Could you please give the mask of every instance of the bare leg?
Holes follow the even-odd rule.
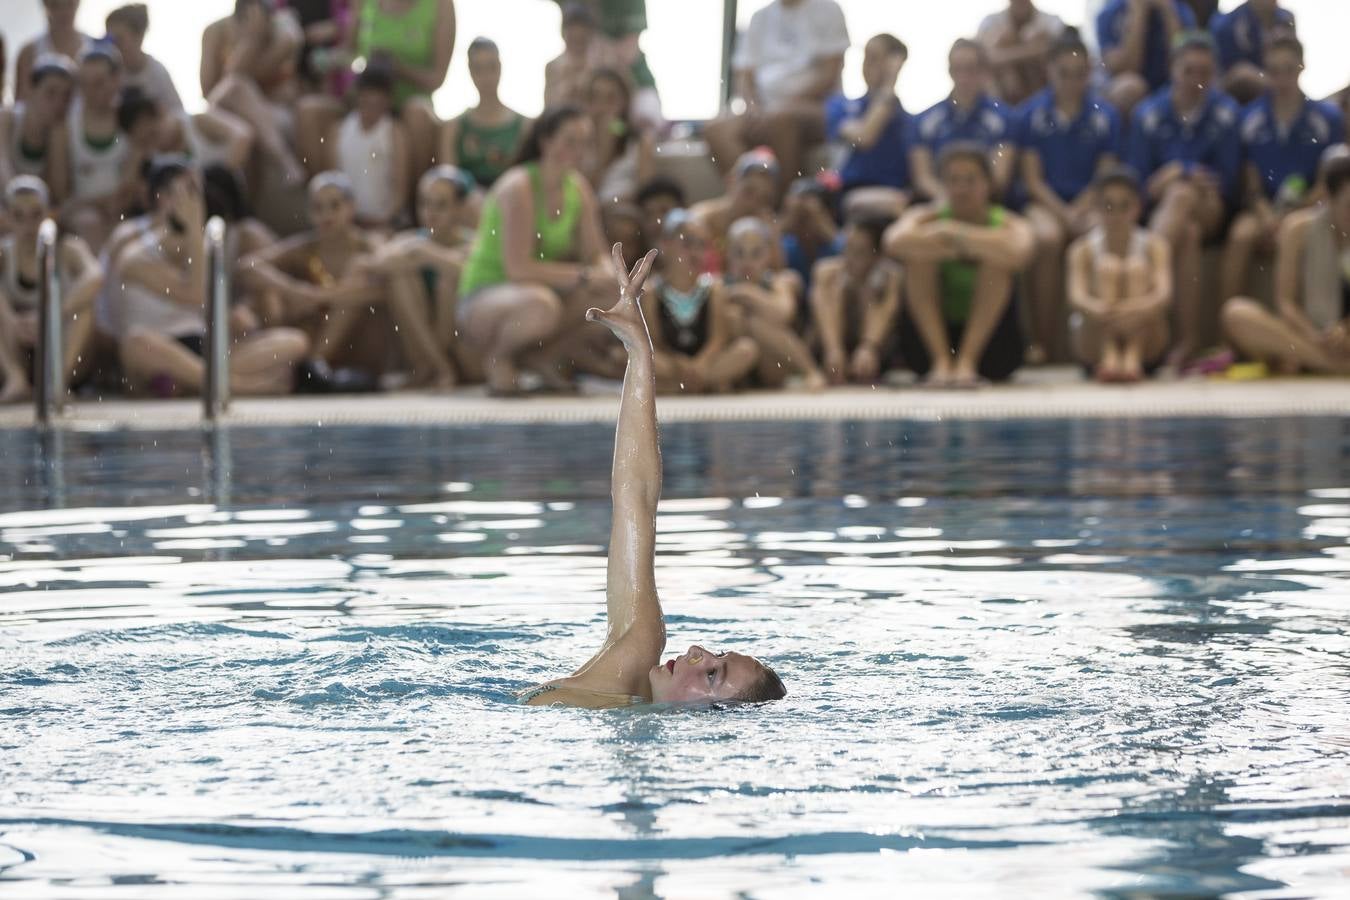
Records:
[[[414,372],[414,383],[428,385],[436,389],[448,389],[454,387],[456,380],[454,369],[435,337],[432,323],[428,314],[429,300],[420,278],[415,274],[402,274],[391,279],[389,286],[389,302],[397,334],[405,355]]]
[[[157,378],[167,376],[173,395],[200,393],[204,378],[204,365],[202,359],[190,351],[172,337],[143,329],[133,329],[123,338],[119,349],[124,372],[134,388],[146,388]]]
[[[1067,237],[1064,226],[1056,216],[1046,208],[1032,204],[1025,213],[1037,237],[1036,254],[1029,272],[1032,340],[1028,349],[1028,360],[1033,364],[1045,363],[1056,354],[1063,309],[1063,293],[1064,254]]]
[[[1321,373],[1344,374],[1350,371],[1350,360],[1337,359],[1252,299],[1241,297],[1228,301],[1223,308],[1221,318],[1224,329],[1232,342],[1242,354],[1269,363],[1279,371],[1290,374],[1305,370]]]
[[[805,389],[818,391],[827,385],[827,379],[816,363],[810,349],[802,339],[788,327],[769,320],[761,316],[752,314],[747,317],[745,328],[758,347],[758,372],[761,381],[768,387],[780,387],[790,375],[802,375]]]
[[[1219,275],[1220,300],[1225,302],[1230,299],[1247,294],[1247,285],[1251,261],[1261,237],[1260,221],[1251,212],[1244,212],[1237,217],[1230,231],[1223,254]]]
[[[230,356],[230,375],[232,391],[241,395],[276,395],[291,393],[294,381],[294,366],[309,352],[309,343],[303,332],[290,328],[274,328],[258,332],[238,343]]]
[[[984,263],[979,266],[976,286],[972,299],[970,319],[965,325],[953,368],[953,379],[959,384],[975,384],[978,380],[978,369],[989,342],[1011,299],[1013,284],[1013,272]]]
[[[1178,183],[1167,190],[1150,223],[1151,229],[1169,242],[1173,247],[1175,296],[1179,329],[1178,343],[1173,355],[1178,362],[1186,362],[1197,352],[1201,322],[1199,279],[1200,275],[1201,230],[1196,221],[1200,204],[1199,192],[1190,184]]]
[[[94,335],[94,316],[92,308],[74,313],[64,324],[64,367],[68,385],[75,385],[85,376],[92,362],[91,353]]]
[[[325,95],[309,95],[299,99],[296,106],[296,140],[299,157],[312,177],[323,170],[326,157],[324,144],[334,125],[341,119],[343,111],[341,103],[335,98]]]
[[[3,380],[3,386],[0,390],[0,403],[12,403],[31,399],[32,393],[27,373],[21,361],[24,350],[19,345],[15,337],[14,316],[11,308],[7,302],[0,301],[0,376]]]
[[[747,377],[757,364],[760,354],[759,345],[749,336],[742,336],[735,339],[718,353],[709,359],[702,374],[705,388],[709,393],[725,393],[734,389]]]
[[[540,348],[557,333],[562,311],[562,303],[554,292],[541,285],[521,284],[502,284],[484,290],[474,297],[472,306],[462,318],[461,336],[471,346],[480,348],[485,378],[491,391],[510,394],[518,391],[517,376],[520,356],[531,349]]]
[[[410,98],[403,106],[400,117],[406,128],[408,136],[408,152],[410,167],[409,171],[415,174],[419,174],[429,169],[435,164],[438,148],[438,138],[442,128],[442,124],[436,115],[430,101],[425,98]],[[415,184],[415,177],[410,180]]]
[[[928,352],[932,366],[926,378],[927,383],[937,386],[947,385],[952,380],[953,365],[950,337],[940,310],[939,266],[932,262],[912,262],[906,264],[906,293],[909,299],[909,311],[916,329]]]
[[[211,93],[209,102],[243,118],[253,129],[259,146],[280,168],[284,178],[288,183],[297,184],[304,182],[305,171],[291,150],[285,136],[277,126],[272,110],[266,98],[251,80],[231,74],[221,81]]]
[[[745,137],[745,116],[725,116],[708,123],[704,128],[703,136],[708,145],[711,158],[724,176],[730,172],[737,159],[747,148]]]

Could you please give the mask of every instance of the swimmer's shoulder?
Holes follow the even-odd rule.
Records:
[[[517,701],[523,705],[540,706],[561,706],[579,708],[602,709],[619,708],[648,702],[645,697],[621,693],[595,690],[558,681],[546,683],[517,694]]]

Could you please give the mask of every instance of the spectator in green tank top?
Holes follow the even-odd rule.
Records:
[[[647,27],[646,0],[554,0],[568,13],[570,8],[580,7],[586,10],[596,32],[590,68],[609,67],[621,70],[631,79],[633,87],[631,115],[643,128],[659,128],[663,121],[661,104],[654,76],[640,45],[640,37]],[[565,102],[580,102],[580,98],[575,97]],[[578,83],[583,84],[585,72]]]
[[[529,125],[529,119],[504,104],[498,93],[501,74],[501,61],[498,46],[488,38],[478,37],[468,46],[467,59],[470,77],[479,96],[479,102],[445,124],[441,132],[438,159],[440,163],[455,166],[471,175],[483,190],[490,188],[511,163],[518,152],[521,140]]]
[[[1013,295],[1016,277],[1030,262],[1035,246],[1034,233],[1025,220],[992,202],[994,183],[992,164],[982,145],[957,141],[946,146],[939,158],[939,172],[946,203],[915,206],[886,232],[886,251],[905,267],[906,294],[899,336],[900,353],[906,365],[933,387],[974,387],[985,381],[1005,381],[1021,364],[1025,348]]]
[[[522,368],[538,378],[540,387],[566,388],[576,368],[591,369],[605,356],[587,343],[595,335],[584,327],[583,312],[616,289],[606,262],[605,242],[596,197],[578,169],[591,143],[591,119],[576,106],[547,110],[532,126],[515,165],[498,179],[484,201],[481,222],[461,278],[456,319],[464,346],[478,348],[488,390],[499,395],[514,395],[529,387],[520,377]]]

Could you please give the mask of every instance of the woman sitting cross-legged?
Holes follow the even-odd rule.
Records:
[[[576,341],[590,341],[593,333],[578,335],[583,313],[596,297],[613,292],[613,277],[604,265],[604,242],[596,198],[578,168],[590,144],[591,120],[577,107],[562,107],[546,111],[534,122],[516,164],[499,178],[485,199],[477,234],[461,276],[456,320],[463,341],[479,350],[489,391],[505,396],[522,392],[521,369],[528,370],[552,388],[570,387],[570,369],[592,363],[591,350],[577,348]]]
[[[473,186],[472,178],[453,166],[441,165],[427,171],[419,181],[416,210],[420,227],[396,235],[378,249],[375,261],[376,271],[386,279],[401,334],[406,334],[408,352],[415,352],[417,358],[410,360],[414,369],[414,382],[438,389],[451,389],[458,382],[481,380],[479,357],[458,338],[455,322],[459,279],[474,233],[459,224],[461,211]]]
[[[874,382],[882,373],[894,352],[894,327],[900,311],[903,275],[899,266],[884,256],[881,244],[892,219],[873,216],[851,220],[845,227],[843,251],[840,256],[823,259],[816,264],[811,293],[811,308],[821,352],[822,367],[831,384]]]
[[[1105,171],[1095,184],[1098,225],[1072,245],[1068,258],[1068,297],[1074,311],[1071,328],[1076,355],[1102,382],[1134,382],[1162,362],[1169,343],[1168,314],[1172,298],[1172,271],[1170,245],[1161,237],[1137,226],[1142,207],[1141,186],[1131,170],[1118,168]]]
[[[1013,295],[1016,276],[1030,261],[1036,240],[1027,221],[992,202],[993,172],[986,150],[981,145],[958,142],[946,146],[939,159],[939,172],[946,204],[914,207],[886,232],[886,251],[904,264],[906,276],[907,299],[900,329],[900,350],[904,363],[934,387],[975,387],[983,380],[1006,381],[1021,364],[1025,348]]]
[[[753,339],[741,333],[741,315],[731,303],[725,289],[714,276],[698,273],[698,266],[707,250],[708,236],[705,227],[684,210],[675,210],[665,215],[658,244],[660,251],[658,273],[643,299],[644,317],[656,323],[653,338],[657,390],[663,393],[722,393],[736,388],[752,372],[759,357],[759,348]]]

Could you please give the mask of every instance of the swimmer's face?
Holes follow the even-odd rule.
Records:
[[[759,169],[755,169],[740,177],[734,187],[735,201],[744,211],[767,211],[772,209],[774,204],[775,183],[771,174]]]
[[[1124,185],[1110,184],[1098,193],[1098,209],[1104,226],[1110,229],[1121,229],[1130,227],[1137,221],[1140,210],[1140,200],[1137,194]]]
[[[452,184],[442,178],[428,183],[419,190],[417,201],[417,213],[419,222],[433,234],[445,234],[453,232],[460,205],[457,192]]]
[[[667,194],[655,194],[643,201],[642,206],[644,218],[644,226],[653,237],[660,234],[664,224],[665,216],[680,205],[677,197]]]
[[[471,79],[475,87],[479,93],[494,93],[499,85],[501,73],[501,63],[499,53],[489,48],[477,49],[468,55],[468,66]]]
[[[389,114],[392,108],[392,98],[386,91],[368,88],[356,92],[355,108],[360,118],[366,122],[371,123],[377,122]]]
[[[592,131],[590,120],[576,115],[564,122],[551,137],[541,143],[541,158],[556,168],[573,169],[580,165],[590,143]]]
[[[45,76],[34,88],[30,94],[29,104],[49,120],[57,120],[64,119],[68,110],[74,86],[72,80],[65,75],[51,74]]]
[[[773,261],[773,249],[769,240],[765,235],[755,232],[748,232],[739,236],[730,246],[728,250],[727,270],[732,279],[750,282],[758,282],[770,271]]]
[[[129,141],[133,147],[143,152],[153,153],[158,147],[164,132],[165,123],[163,113],[157,109],[152,113],[148,113],[140,116],[132,125],[127,135]]]
[[[661,258],[665,263],[673,262],[697,269],[707,253],[708,239],[706,229],[700,224],[691,220],[682,225],[676,233],[662,239],[660,244]]]
[[[954,213],[963,218],[977,216],[988,207],[991,189],[990,181],[983,168],[972,159],[958,157],[947,162],[942,171],[941,179]]]
[[[106,59],[96,58],[87,61],[79,68],[80,91],[86,103],[91,107],[101,109],[111,109],[115,103],[120,87],[120,75]]]
[[[350,198],[340,189],[334,186],[325,186],[313,194],[309,201],[309,216],[314,228],[322,235],[332,235],[341,232],[353,224],[355,216],[354,206]]]
[[[842,256],[846,272],[850,280],[855,282],[864,280],[875,265],[879,255],[869,232],[863,228],[849,227],[846,231]]]
[[[753,687],[762,669],[761,663],[751,657],[733,652],[713,653],[698,645],[692,645],[685,653],[665,663],[653,667],[649,674],[653,701],[663,703],[693,703],[732,699],[742,696]]]
[[[17,237],[29,243],[35,240],[40,226],[48,212],[38,195],[31,192],[25,191],[14,196],[6,205],[6,210]]]

